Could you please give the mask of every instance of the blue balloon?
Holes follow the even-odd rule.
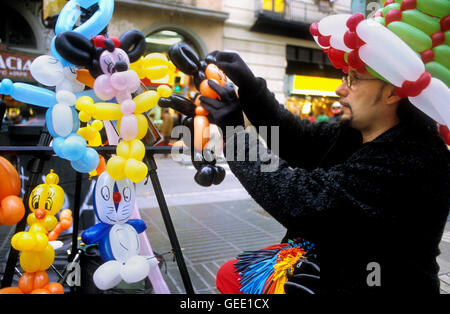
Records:
[[[88,173],[96,169],[100,160],[98,153],[92,148],[88,147],[86,150],[85,154],[79,160],[71,161],[71,164],[74,169],[79,172],[84,173]]]
[[[52,144],[53,150],[57,156],[61,158],[66,159],[62,152],[62,147],[64,144],[65,139],[62,137],[58,137],[53,139]]]
[[[65,159],[67,159],[71,161],[79,160],[80,159],[85,155],[86,151],[86,141],[79,135],[75,133],[68,136],[65,140],[63,145],[62,146],[62,153],[65,157]]]
[[[55,28],[55,34],[57,35],[62,32],[69,31],[74,31],[81,34],[87,38],[92,38],[99,34],[108,24],[113,14],[114,8],[114,0],[71,0],[64,6],[59,15]],[[98,3],[99,8],[87,21],[75,28],[74,27],[81,14],[79,7],[86,9],[96,3]],[[63,66],[70,66],[71,64],[60,56],[56,51],[54,42],[56,36],[52,39],[51,48],[52,55],[60,60]]]

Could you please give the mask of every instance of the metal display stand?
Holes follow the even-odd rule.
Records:
[[[165,147],[145,146],[146,154],[143,161],[147,164],[151,181],[161,212],[172,248],[184,285],[187,294],[195,294],[176,233],[160,183],[157,173],[157,166],[154,158],[154,154],[169,154],[173,151],[173,147]],[[22,154],[35,156],[30,160],[28,169],[30,173],[23,198],[26,211],[24,217],[16,226],[15,233],[24,231],[26,226],[26,218],[31,211],[28,206],[28,199],[34,187],[37,185],[41,175],[45,161],[49,160],[54,153],[52,147],[48,146],[52,138],[45,129],[41,135],[38,146],[0,146],[0,154],[3,155],[7,154],[11,155]],[[73,227],[71,252],[68,259],[69,263],[77,259],[79,253],[78,242],[79,222],[81,195],[82,174],[77,171],[76,175],[75,196],[73,212]],[[6,287],[11,286],[15,270],[19,252],[11,247],[8,257],[3,278],[1,282],[1,287]],[[103,146],[101,147],[93,147],[98,153],[109,154],[114,154],[116,150],[116,146]],[[177,148],[181,154],[183,148]],[[70,291],[76,293],[75,288]]]

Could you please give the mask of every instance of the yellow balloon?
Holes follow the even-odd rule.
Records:
[[[143,57],[144,65],[144,66],[148,67],[152,67],[162,65],[166,65],[168,64],[168,60],[166,56],[164,54],[158,53],[151,53]]]
[[[165,85],[161,85],[157,87],[157,92],[159,96],[159,97],[168,98],[172,94],[172,90],[169,86]]]
[[[117,145],[116,149],[116,153],[117,155],[126,159],[128,159],[130,154],[130,141],[122,141]]]
[[[41,223],[47,231],[49,231],[53,230],[56,226],[58,222],[56,217],[52,215],[46,215],[44,219],[42,219]]]
[[[34,188],[29,198],[29,206],[32,212],[34,212],[38,209],[46,210],[47,215],[54,215],[61,209],[64,202],[64,192],[62,188],[58,185],[50,182],[57,182],[55,175],[51,170],[48,183],[41,184]]]
[[[158,95],[156,91],[151,90],[140,94],[133,99],[136,105],[135,113],[142,113],[147,111],[151,109],[157,105],[160,97],[158,97]]]
[[[32,213],[27,216],[27,224],[31,226],[32,225],[36,223],[38,223],[38,219],[36,218],[35,213]]]
[[[40,262],[39,253],[30,251],[23,251],[20,256],[20,265],[25,272],[35,272],[40,270]]]
[[[32,225],[29,230],[30,233],[44,233],[44,235],[47,231],[44,226],[40,223],[36,223]]]
[[[149,78],[151,80],[158,80],[163,78],[168,75],[167,74],[169,70],[167,65],[157,65],[159,66],[148,67],[144,69],[145,77]]]
[[[136,183],[141,181],[147,176],[148,170],[148,169],[145,163],[136,160],[136,159],[131,158],[127,160],[125,167],[125,173],[126,175],[131,181]]]
[[[35,245],[33,249],[33,251],[38,252],[43,251],[46,247],[48,244],[48,238],[46,234],[44,233],[39,232],[34,234],[35,238]]]
[[[143,159],[145,155],[145,147],[143,143],[139,140],[135,139],[130,141],[130,151],[129,158],[133,158],[139,161]]]
[[[138,127],[138,132],[136,138],[137,139],[139,140],[143,138],[147,134],[148,128],[148,122],[146,117],[142,114],[136,114],[136,116]]]
[[[121,180],[125,178],[126,176],[124,170],[126,159],[120,156],[112,156],[108,161],[106,165],[106,167],[107,171],[111,178],[115,180]]]
[[[44,251],[41,252],[39,256],[40,258],[40,270],[44,271],[48,269],[52,264],[54,260],[55,256],[55,253],[53,248],[49,243],[44,250]]]
[[[95,106],[95,111],[92,115],[94,119],[103,120],[119,120],[124,115],[121,111],[120,106],[119,104],[111,103],[96,103]]]
[[[80,111],[78,115],[81,122],[87,122],[91,120],[91,115],[90,115],[85,111]]]
[[[83,111],[87,113],[91,113],[91,114],[95,111],[94,107],[94,103],[93,99],[87,96],[83,96],[79,98],[78,98],[76,102],[76,109],[79,111]]]
[[[11,244],[13,248],[19,251],[25,250],[27,251],[32,250],[34,245],[35,245],[35,238],[32,233],[26,232],[20,232],[15,234],[11,240]]]

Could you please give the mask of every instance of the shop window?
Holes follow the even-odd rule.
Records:
[[[284,13],[285,9],[285,0],[263,0],[263,10],[266,11],[270,11],[276,13],[280,13],[280,14]]]
[[[33,32],[30,26],[22,16],[16,11],[12,9],[5,4],[0,12],[0,43],[3,44],[28,48],[36,48],[36,40]]]

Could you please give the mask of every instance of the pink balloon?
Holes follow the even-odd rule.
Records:
[[[131,140],[137,137],[138,131],[138,126],[137,119],[135,115],[129,115],[127,116],[123,116],[120,123],[120,136],[125,140]]]
[[[112,87],[110,77],[109,75],[104,74],[96,78],[93,88],[95,93],[100,99],[105,100],[109,100],[115,97],[116,93],[116,90]]]
[[[134,101],[132,100],[126,100],[121,103],[121,110],[122,112],[125,116],[133,114],[136,108],[136,105]]]

